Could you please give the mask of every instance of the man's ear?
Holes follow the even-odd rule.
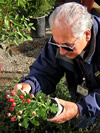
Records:
[[[91,30],[86,30],[85,33],[86,37],[86,41],[89,42],[91,38]]]

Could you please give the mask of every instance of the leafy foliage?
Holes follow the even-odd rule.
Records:
[[[23,0],[1,0],[0,3],[0,43],[3,43],[7,40],[9,42],[9,46],[6,47],[6,50],[11,47],[15,45],[13,44],[19,45],[19,40],[18,42],[19,38],[23,44],[24,40],[29,39],[27,40],[32,40],[31,36],[30,35],[31,28],[34,29],[33,24],[34,23],[30,23],[30,17],[25,17],[25,15],[22,11],[21,9],[20,11],[20,7],[22,4],[22,2],[24,7],[25,1]],[[0,48],[2,48],[4,47],[0,44]],[[10,55],[12,54],[10,49],[9,51]],[[27,32],[24,30],[27,29]]]
[[[55,113],[59,110],[58,109],[57,104],[51,104],[51,100],[49,99],[46,100],[46,95],[40,91],[37,95],[36,97],[32,97],[34,96],[26,93],[23,95],[21,90],[19,90],[17,94],[14,94],[14,91],[11,92],[11,96],[7,95],[8,101],[10,105],[10,106],[9,110],[11,111],[6,114],[11,117],[11,121],[15,121],[17,120],[19,124],[19,126],[21,126],[27,128],[28,128],[29,125],[29,121],[30,122],[36,126],[39,126],[39,122],[38,119],[41,118],[44,120],[46,120],[47,116],[47,114],[49,111]]]
[[[54,8],[55,2],[57,0],[26,0],[24,5],[20,5],[23,6],[24,10],[28,16],[32,16],[34,18],[41,16],[50,14],[51,10]]]
[[[17,78],[19,79],[12,81],[11,85],[10,83],[10,88],[1,88],[0,93],[0,105],[3,105],[1,106],[0,107],[0,132],[3,133],[20,133],[24,132],[25,133],[29,132],[36,133],[51,133],[51,130],[54,133],[66,133],[66,130],[69,133],[88,133],[93,131],[94,133],[93,126],[91,130],[86,129],[86,131],[81,130],[81,129],[74,131],[73,132],[73,128],[71,126],[71,121],[68,121],[64,123],[60,124],[52,123],[48,122],[45,120],[39,119],[40,126],[39,124],[39,126],[35,126],[34,123],[35,121],[34,120],[29,123],[29,127],[27,129],[23,127],[19,126],[17,122],[10,122],[8,116],[7,118],[7,113],[9,109],[9,105],[5,98],[5,94],[7,90],[12,90],[13,86],[21,79]],[[55,96],[61,98],[66,99],[67,96],[69,100],[70,98],[70,94],[69,96],[68,90],[65,83],[65,77],[63,77],[59,83],[58,83],[56,91]],[[39,114],[42,114],[42,110],[41,113]],[[33,124],[30,124],[32,123],[33,121]],[[37,119],[38,121],[38,118]]]
[[[0,48],[4,49],[2,43],[6,43],[6,41],[9,42],[9,46],[8,44],[5,49],[8,50],[9,50],[9,54],[12,55],[11,47],[15,45],[15,43],[18,47],[19,43],[19,38],[22,44],[26,39],[31,40],[32,40],[31,33],[30,35],[31,30],[35,30],[34,23],[35,22],[31,22],[32,19],[42,15],[48,15],[50,13],[54,6],[56,0],[22,0],[1,0],[0,3]]]

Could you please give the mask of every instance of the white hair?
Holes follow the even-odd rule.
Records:
[[[49,18],[49,22],[51,29],[52,27],[52,25],[55,24],[61,27],[62,28],[66,28],[67,23],[70,27],[71,25],[72,31],[74,36],[78,38],[82,36],[84,32],[88,29],[91,30],[93,23],[92,15],[88,12],[86,7],[82,6],[82,5],[75,2],[69,2],[57,7],[56,8],[50,16]]]

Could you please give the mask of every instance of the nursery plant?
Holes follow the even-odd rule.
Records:
[[[31,40],[32,40],[30,33],[31,29],[34,29],[33,23],[30,22],[30,17],[24,15],[26,14],[21,10],[20,6],[21,7],[24,7],[26,2],[24,1],[26,0],[0,0],[0,48],[3,48],[3,43],[10,44],[8,45],[7,45],[5,49],[8,50],[9,48],[9,53],[12,54],[11,49],[10,51],[10,47],[14,46],[15,45],[19,45],[19,38],[21,42],[22,44],[26,39]]]
[[[34,24],[34,26],[36,30],[31,30],[33,38],[36,37],[44,37],[45,35],[46,23],[45,19],[47,15],[48,16],[52,11],[55,6],[55,4],[56,0],[26,0],[25,6],[23,8],[24,11],[27,16],[31,18],[31,22],[35,23]]]
[[[26,128],[28,128],[29,124],[30,121],[33,125],[38,126],[39,126],[39,119],[45,120],[47,119],[47,115],[51,113],[52,114],[53,112],[54,116],[57,112],[58,110],[57,104],[55,103],[52,104],[50,98],[46,98],[48,97],[43,93],[40,91],[35,98],[33,94],[30,94],[32,95],[26,93],[22,93],[22,92],[20,89],[16,95],[14,91],[12,91],[11,90],[10,95],[6,95],[7,101],[9,105],[9,112],[7,114],[8,117],[10,117],[10,119],[12,122],[16,121],[20,124],[18,125]]]
[[[28,16],[32,16],[30,17],[35,18],[42,16],[44,16],[45,14],[45,16],[49,15],[53,8],[54,8],[56,0],[26,0],[25,6],[23,7]]]

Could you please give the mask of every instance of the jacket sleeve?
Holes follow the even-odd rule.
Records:
[[[86,117],[100,116],[100,89],[95,89],[97,90],[93,90],[95,91],[91,93],[85,97],[83,98],[85,99],[83,99],[79,102],[77,104],[79,108],[79,112],[80,116],[88,116]]]
[[[54,47],[51,45],[47,43],[46,44],[42,50],[41,54],[40,54],[36,60],[30,67],[30,74],[21,80],[20,82],[26,82],[30,84],[32,88],[31,94],[32,93],[36,93],[41,89],[44,93],[49,94],[55,91],[56,86],[59,81],[64,74],[64,70],[60,67],[58,62],[56,58],[56,51],[57,49],[54,45]]]

